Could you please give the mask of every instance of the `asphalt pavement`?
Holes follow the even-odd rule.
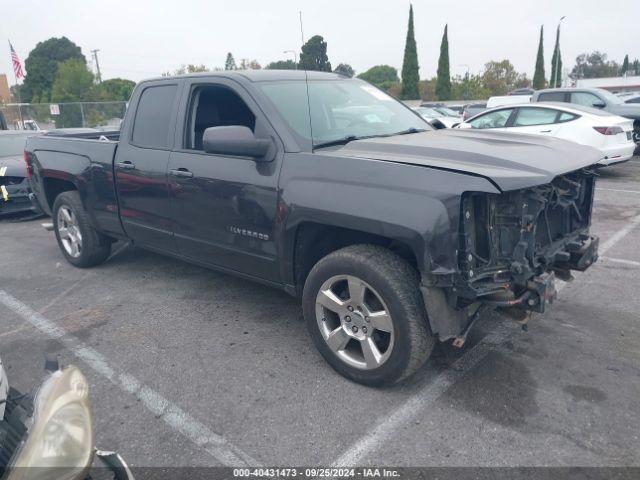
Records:
[[[354,384],[335,373],[316,352],[305,329],[298,301],[276,290],[120,244],[109,261],[100,267],[82,271],[66,263],[51,233],[41,228],[41,220],[18,221],[14,218],[0,221],[0,353],[12,385],[26,392],[43,379],[44,354],[57,355],[63,364],[78,364],[89,378],[97,446],[120,451],[133,466],[293,465],[496,466],[640,466],[640,288],[640,158],[630,162],[602,170],[598,183],[592,231],[601,237],[601,260],[562,289],[548,313],[532,318],[528,331],[494,313],[485,314],[462,350],[441,343],[426,367],[409,381],[391,388],[373,389]]]

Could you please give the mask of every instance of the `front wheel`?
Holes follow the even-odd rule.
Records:
[[[107,259],[111,250],[111,240],[94,229],[85,210],[80,197],[77,191],[68,191],[60,194],[56,199],[52,210],[55,234],[60,248],[68,262],[77,267],[83,268],[98,265]]]
[[[326,361],[338,372],[349,379],[366,385],[377,386],[392,384],[410,376],[424,364],[430,355],[435,340],[429,330],[423,300],[419,288],[417,272],[404,260],[387,249],[373,245],[354,245],[334,252],[323,258],[313,267],[306,280],[303,295],[303,310],[306,323],[315,344]]]

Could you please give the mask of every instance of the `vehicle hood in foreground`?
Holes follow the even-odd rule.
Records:
[[[4,176],[19,177],[26,177],[26,166],[22,155],[18,156],[12,156],[0,157],[0,175]],[[6,167],[6,170],[3,168]]]
[[[357,140],[335,150],[322,152],[331,155],[355,157],[417,165],[460,172],[485,177],[492,181],[503,191],[519,189],[549,183],[557,176],[596,164],[603,156],[597,149],[567,141],[543,136],[497,132],[447,129],[413,134]]]

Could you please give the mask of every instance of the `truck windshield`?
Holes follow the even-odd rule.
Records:
[[[312,147],[319,147],[343,140],[347,141],[356,139],[390,135],[417,131],[432,130],[429,124],[405,106],[385,93],[363,81],[354,79],[342,80],[308,80],[308,98],[307,95],[307,82],[299,81],[266,82],[258,84],[262,90],[289,126],[298,136],[311,141]]]

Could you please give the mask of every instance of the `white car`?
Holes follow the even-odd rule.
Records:
[[[633,155],[636,146],[633,140],[633,120],[615,115],[599,109],[564,103],[544,102],[546,103],[526,103],[491,109],[475,116],[458,125],[456,128],[490,129],[500,131],[551,136],[594,147],[602,152],[602,159],[599,163],[603,165],[609,165],[629,160]]]
[[[411,108],[436,129],[448,128],[452,128],[462,120],[458,117],[453,117],[445,115],[437,110],[433,108],[429,107],[416,107]]]

